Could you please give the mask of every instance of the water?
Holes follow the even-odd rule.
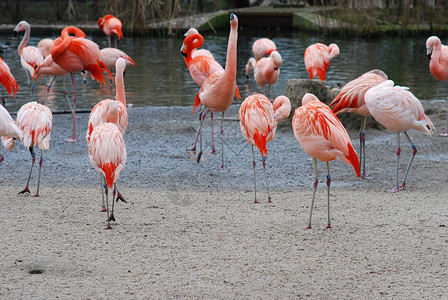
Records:
[[[259,37],[269,37],[274,41],[283,58],[279,80],[270,92],[274,96],[283,94],[288,79],[297,78],[309,78],[303,63],[303,54],[307,46],[313,43],[320,42],[327,44],[334,42],[338,44],[341,52],[339,56],[333,59],[327,73],[327,84],[332,85],[339,83],[345,83],[374,68],[382,69],[397,85],[407,86],[421,100],[445,100],[448,95],[448,83],[438,81],[431,76],[428,67],[429,61],[426,55],[425,38],[413,38],[403,39],[392,37],[380,39],[344,38],[331,38],[291,31],[253,31],[241,30],[238,36],[238,61],[237,82],[243,99],[252,91],[259,91],[252,78],[248,85],[244,73],[245,64],[251,55],[251,45]],[[153,106],[192,105],[199,87],[192,80],[179,51],[182,43],[182,38],[157,38],[128,37],[119,41],[118,46],[135,60],[136,67],[127,67],[125,78],[127,101],[134,106]],[[1,43],[9,42],[12,49],[0,54],[10,67],[19,84],[20,90],[16,98],[6,99],[8,111],[16,111],[25,103],[32,100],[45,100],[46,90],[45,80],[40,80],[36,87],[37,93],[30,96],[25,72],[21,66],[16,50],[22,36],[15,39],[11,36],[1,36]],[[101,87],[97,82],[90,79],[86,85],[82,81],[81,76],[77,73],[77,108],[89,109],[103,99],[114,98],[115,92],[109,81]],[[228,33],[206,34],[204,47],[213,53],[218,62],[225,65]],[[49,95],[46,104],[53,110],[68,110],[69,106],[62,93],[62,80],[58,78]],[[108,46],[107,38],[87,36],[103,48]],[[36,46],[39,40],[48,36],[36,36],[32,35],[28,45]],[[66,81],[70,99],[72,95],[70,76],[66,75]],[[4,88],[0,87],[2,94],[6,95]]]

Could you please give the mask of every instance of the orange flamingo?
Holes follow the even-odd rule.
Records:
[[[112,79],[112,76],[109,70],[101,60],[99,46],[95,43],[85,38],[84,32],[78,28],[69,26],[63,29],[60,36],[55,40],[51,49],[51,54],[54,61],[57,64],[63,69],[71,74],[71,78],[73,90],[73,105],[72,109],[73,125],[73,137],[66,140],[71,142],[76,141],[76,99],[75,72],[79,72],[85,70],[90,72],[92,77],[101,83],[104,83],[103,71],[108,73]],[[76,35],[74,37],[69,35],[71,33]]]
[[[112,204],[112,208],[109,215],[108,200],[108,189],[112,189],[125,165],[127,156],[125,143],[123,139],[123,135],[115,124],[118,120],[118,106],[116,101],[115,103],[115,109],[110,111],[109,112],[109,119],[111,122],[101,124],[94,128],[90,136],[89,149],[89,157],[92,165],[100,174],[103,177],[106,184],[105,190],[106,200],[107,222],[108,224],[106,229],[111,229],[110,222],[115,220],[114,213],[114,205],[116,192],[116,188],[113,189]]]
[[[330,64],[330,60],[335,57],[339,55],[340,51],[338,46],[334,43],[327,46],[321,43],[316,43],[306,48],[304,55],[304,60],[306,69],[310,76],[310,80],[317,76],[323,81],[325,82],[326,72]]]
[[[254,203],[259,203],[256,194],[256,174],[255,170],[256,164],[254,154],[254,145],[259,149],[262,159],[262,163],[264,171],[266,184],[268,195],[268,203],[272,203],[269,191],[266,169],[267,148],[266,144],[274,138],[278,122],[283,119],[288,117],[291,111],[291,105],[289,99],[284,96],[277,97],[272,105],[270,100],[265,96],[261,94],[255,94],[246,98],[241,105],[239,112],[240,125],[241,131],[247,142],[251,144],[252,152],[254,175],[254,184],[255,198]]]
[[[4,61],[0,56],[0,82],[7,90],[9,97],[13,91],[14,93],[14,97],[16,97],[16,92],[20,91],[19,90],[19,87],[16,80],[12,74],[9,67]],[[5,101],[3,96],[1,96],[2,98],[2,103],[3,107],[5,105]]]
[[[29,23],[25,21],[21,21],[13,30],[14,36],[17,36],[18,32],[25,31],[25,33],[20,44],[18,48],[18,54],[21,60],[22,67],[23,67],[27,75],[28,82],[28,86],[31,87],[30,80],[30,75],[34,74],[34,69],[42,63],[44,59],[42,52],[37,48],[33,46],[26,46],[29,40],[30,36],[30,27]],[[34,86],[30,89],[33,91]],[[38,82],[38,75],[36,78]]]
[[[204,49],[193,48],[191,52],[191,57],[193,58],[197,56],[207,56],[213,59],[214,59],[214,57],[212,53],[208,50]],[[191,28],[184,34],[184,38],[194,34],[199,34],[198,30],[195,28]],[[199,45],[198,47],[200,47]]]
[[[327,105],[321,102],[315,95],[307,93],[302,97],[302,106],[297,108],[292,121],[292,125],[295,137],[302,147],[313,159],[315,174],[314,189],[310,213],[309,221],[307,229],[312,229],[311,221],[315,196],[318,183],[317,160],[318,159],[327,163],[327,190],[328,220],[326,228],[331,228],[330,211],[330,191],[331,177],[329,167],[329,162],[334,160],[339,159],[353,166],[358,178],[359,176],[359,164],[358,157],[353,147],[349,137],[343,125]]]
[[[280,73],[279,69],[282,63],[282,57],[276,50],[270,53],[269,57],[264,57],[259,60],[253,65],[254,60],[249,59],[248,64],[254,68],[254,76],[256,84],[260,85],[260,88],[262,91],[263,85],[268,85],[268,92],[267,94],[269,98],[271,85],[275,84],[278,78]],[[246,75],[248,68],[246,65]]]
[[[260,38],[262,39],[258,39],[253,43],[252,50],[253,53],[256,61],[260,60],[261,58],[269,56],[273,51],[277,51],[277,49],[276,45],[271,39],[267,38]]]
[[[115,79],[116,91],[116,100],[107,99],[100,102],[93,108],[90,114],[88,122],[88,127],[86,135],[87,143],[90,144],[90,138],[94,129],[101,124],[111,122],[116,124],[120,132],[124,135],[128,122],[128,116],[127,112],[124,79],[123,75],[126,67],[126,61],[122,58],[118,58],[116,62],[116,75]],[[110,112],[118,108],[118,120],[110,120],[110,116],[116,117]],[[126,202],[121,194],[115,186],[117,193],[117,199]],[[104,212],[107,209],[104,200],[104,195],[102,207]],[[101,185],[103,185],[101,176],[100,175]]]
[[[110,38],[111,36],[115,36],[115,48],[117,48],[117,38],[119,39],[123,38],[122,27],[122,22],[117,18],[112,15],[108,14],[98,20],[98,25],[105,33],[108,37],[109,47],[111,47],[111,42]]]
[[[427,39],[426,44],[427,54],[430,60],[429,67],[430,71],[434,78],[441,81],[448,81],[448,46],[442,45],[440,39],[436,36],[432,36]],[[448,136],[448,116],[445,123],[445,130],[438,136]]]
[[[10,151],[14,148],[14,140],[10,138],[22,138],[23,134],[19,127],[17,126],[8,112],[4,107],[0,105],[0,135],[2,138],[2,142],[5,148]],[[0,164],[4,160],[4,156],[0,154]]]
[[[50,148],[50,138],[52,127],[52,121],[53,117],[49,108],[36,102],[29,102],[21,107],[17,114],[16,124],[20,129],[23,132],[22,141],[25,147],[29,149],[32,157],[32,163],[27,182],[25,188],[18,194],[31,193],[28,187],[35,160],[34,146],[38,146],[41,152],[39,164],[39,171],[37,189],[36,193],[33,197],[39,197],[39,189],[40,185],[41,169],[43,162],[42,151]],[[12,143],[11,146],[14,147],[14,140],[10,138],[6,142]]]
[[[431,136],[435,129],[433,124],[429,118],[425,113],[420,101],[409,91],[407,87],[395,86],[393,81],[388,80],[368,90],[365,96],[365,102],[372,116],[381,124],[389,130],[397,134],[398,147],[396,152],[397,156],[396,187],[390,190],[390,192],[396,192],[405,189],[407,177],[413,160],[417,152],[417,148],[408,135],[407,131],[411,129],[415,129],[423,132]],[[406,170],[402,185],[399,185],[398,173],[399,159],[401,153],[400,142],[400,133],[403,132],[410,143],[412,147],[413,151],[411,158]]]
[[[221,168],[224,168],[223,124],[224,120],[224,112],[232,103],[236,92],[238,100],[240,97],[236,83],[237,48],[238,28],[238,17],[232,13],[230,15],[230,32],[228,40],[228,44],[225,69],[223,70],[212,73],[203,83],[200,90],[197,94],[194,106],[194,110],[201,104],[206,107],[202,110],[203,113],[207,107],[212,112],[222,112],[221,130],[222,160]],[[199,163],[202,153],[202,140],[201,138],[200,149],[197,160]],[[200,124],[199,131],[202,129],[202,121]]]
[[[387,80],[387,76],[383,71],[375,69],[363,74],[345,85],[334,99],[329,105],[329,106],[337,116],[340,112],[350,112],[358,114],[362,116],[360,135],[360,150],[359,154],[360,162],[360,173],[362,178],[368,178],[365,169],[365,134],[367,119],[370,114],[365,103],[365,94],[369,88],[373,87]]]

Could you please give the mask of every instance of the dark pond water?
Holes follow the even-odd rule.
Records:
[[[272,97],[284,93],[287,80],[293,78],[309,78],[304,66],[303,54],[307,46],[313,43],[320,42],[327,44],[334,42],[338,44],[341,52],[339,56],[333,59],[327,73],[327,84],[332,85],[338,83],[345,83],[374,68],[382,69],[396,84],[406,86],[421,100],[445,100],[448,95],[448,83],[435,80],[431,75],[428,68],[429,61],[426,55],[425,38],[388,38],[371,40],[358,38],[331,38],[290,31],[252,31],[240,30],[238,42],[238,64],[237,83],[244,98],[250,90],[255,91],[259,89],[254,83],[253,78],[247,85],[244,73],[244,67],[251,54],[252,42],[261,37],[268,37],[275,41],[283,59],[279,80],[271,91]],[[135,60],[136,68],[128,67],[125,80],[128,103],[134,106],[155,106],[192,105],[199,87],[192,80],[179,51],[182,43],[182,38],[127,38],[118,42],[118,46]],[[11,36],[1,36],[1,43],[9,42],[12,49],[0,54],[10,67],[20,86],[20,91],[16,98],[7,99],[7,107],[9,111],[17,111],[19,107],[30,100],[45,99],[46,87],[42,79],[37,85],[37,93],[31,96],[27,84],[25,72],[21,66],[16,50],[22,36],[15,39]],[[78,108],[90,109],[99,101],[108,98],[114,98],[115,92],[108,79],[106,86],[100,87],[97,82],[90,80],[85,85],[82,81],[81,76],[77,73]],[[206,34],[204,48],[211,50],[217,60],[224,66],[228,33]],[[62,93],[62,80],[58,78],[49,95],[48,105],[53,111],[70,109]],[[89,37],[99,44],[100,48],[107,47],[107,37]],[[39,40],[47,36],[35,36],[31,33],[31,38],[28,45],[36,46]],[[70,76],[66,77],[70,99],[72,94]],[[6,95],[6,90],[1,86],[0,91]]]

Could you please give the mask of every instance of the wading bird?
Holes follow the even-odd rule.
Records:
[[[278,122],[283,119],[288,117],[291,111],[291,105],[289,99],[283,95],[276,98],[273,104],[271,102],[267,97],[261,94],[255,94],[246,98],[241,105],[239,112],[240,126],[242,134],[248,143],[251,144],[252,152],[254,175],[254,186],[255,198],[254,203],[258,203],[256,192],[256,173],[255,169],[256,165],[254,153],[254,145],[259,149],[262,159],[262,163],[264,171],[268,196],[268,203],[272,203],[269,191],[268,181],[266,171],[266,160],[268,155],[267,144],[269,142],[274,138]]]
[[[304,55],[304,60],[306,69],[309,74],[311,80],[317,76],[324,82],[326,77],[326,72],[330,64],[330,60],[335,57],[339,55],[340,51],[338,46],[334,43],[327,46],[321,43],[316,43],[306,48]]]
[[[268,89],[267,96],[269,97],[271,85],[275,84],[277,82],[280,72],[280,67],[282,63],[282,56],[276,51],[272,51],[268,57],[264,57],[259,60],[255,62],[255,59],[251,58],[246,66],[246,76],[250,72],[252,67],[254,70],[254,77],[256,84],[260,85],[260,89],[261,91],[264,85],[268,85]]]
[[[224,159],[223,132],[224,112],[232,103],[235,96],[235,92],[237,92],[237,98],[240,98],[237,88],[236,81],[237,51],[238,25],[238,17],[232,13],[230,15],[230,32],[228,40],[228,44],[226,60],[226,65],[224,70],[214,72],[204,81],[199,92],[197,93],[194,106],[194,110],[201,104],[205,107],[202,111],[203,113],[205,109],[209,109],[212,112],[222,112],[221,132],[222,158],[221,168],[224,168]],[[202,153],[202,140],[201,138],[200,147],[200,151],[197,160],[199,163]],[[199,129],[201,131],[202,127],[202,123],[201,121]]]
[[[335,98],[329,105],[329,106],[337,116],[340,112],[349,112],[358,114],[362,116],[360,131],[360,150],[359,154],[360,162],[360,176],[363,178],[368,178],[365,169],[365,159],[366,155],[365,144],[365,134],[367,119],[370,114],[365,102],[365,93],[371,88],[387,80],[387,76],[383,71],[375,69],[368,72],[351,81],[344,86]]]
[[[318,184],[317,159],[327,163],[327,192],[328,220],[326,228],[331,228],[330,209],[330,191],[331,177],[329,167],[329,162],[334,160],[339,159],[353,166],[357,177],[359,177],[359,164],[358,157],[353,147],[349,137],[343,125],[327,105],[321,102],[315,95],[307,93],[302,97],[302,106],[298,107],[293,115],[292,125],[295,137],[302,147],[313,159],[315,173],[314,190],[311,205],[309,221],[307,229],[312,229],[311,222],[314,202],[316,191]]]
[[[277,51],[277,49],[276,45],[271,39],[267,38],[260,38],[262,39],[258,39],[253,43],[252,50],[253,53],[256,61],[260,60],[261,58],[269,56],[273,51]]]
[[[98,25],[104,32],[108,37],[109,47],[111,47],[111,42],[110,38],[111,36],[115,36],[115,48],[117,48],[117,38],[118,40],[122,38],[123,38],[122,27],[122,22],[117,18],[112,15],[108,14],[98,20]]]
[[[405,189],[407,177],[413,160],[417,152],[417,148],[408,135],[407,131],[411,129],[415,129],[423,132],[431,136],[435,129],[433,124],[429,118],[425,113],[420,101],[409,91],[407,87],[395,86],[393,81],[388,80],[368,90],[365,96],[365,101],[372,116],[381,124],[389,130],[397,134],[397,140],[398,144],[396,154],[397,154],[396,177],[396,187],[390,190],[390,192],[396,192]],[[407,167],[403,181],[399,186],[398,170],[399,166],[399,158],[401,153],[400,142],[400,133],[403,132],[410,143],[413,151],[411,158]]]
[[[191,57],[193,58],[197,56],[207,56],[213,59],[214,59],[214,57],[212,53],[208,50],[204,49],[198,49],[201,46],[197,46],[198,48],[195,48],[191,50]],[[190,28],[184,35],[184,38],[194,34],[199,34],[198,30],[194,28]]]

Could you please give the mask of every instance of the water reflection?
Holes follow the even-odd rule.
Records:
[[[259,87],[254,84],[253,76],[247,84],[243,69],[251,53],[252,42],[261,37],[268,37],[275,41],[283,59],[279,80],[271,89],[271,95],[275,96],[284,93],[287,80],[293,78],[309,78],[303,63],[303,54],[307,46],[316,42],[329,43],[334,42],[338,44],[342,53],[332,61],[327,73],[327,84],[345,83],[374,68],[382,69],[396,84],[410,87],[411,91],[421,100],[446,99],[448,95],[448,83],[435,80],[429,72],[425,46],[426,38],[413,38],[403,39],[397,38],[369,39],[353,38],[347,39],[322,37],[299,32],[283,31],[252,31],[240,30],[238,42],[238,59],[237,82],[244,99],[250,92],[259,91]],[[119,47],[134,59],[137,67],[127,66],[125,80],[128,102],[135,106],[154,106],[193,105],[196,94],[199,88],[191,78],[179,51],[183,38],[160,38],[127,37],[119,42]],[[2,36],[0,43],[9,42],[12,50],[3,52],[1,56],[10,67],[19,84],[20,90],[16,98],[6,99],[8,111],[16,111],[26,102],[38,99],[44,101],[46,97],[46,83],[50,78],[39,81],[34,95],[30,95],[25,72],[22,68],[16,50],[21,38],[15,39],[9,36]],[[115,90],[108,79],[102,86],[90,79],[84,84],[81,75],[77,74],[77,108],[89,109],[103,99],[115,97]],[[204,48],[212,51],[216,60],[224,66],[227,47],[228,32],[213,34],[206,33]],[[53,110],[69,110],[70,108],[63,93],[62,78],[58,77],[52,87],[46,103]],[[108,46],[107,38],[89,37],[103,48]],[[69,99],[73,98],[69,74],[66,78]],[[38,41],[46,36],[34,37],[32,33],[29,45],[37,45]],[[2,86],[0,90],[3,95],[7,93]]]

